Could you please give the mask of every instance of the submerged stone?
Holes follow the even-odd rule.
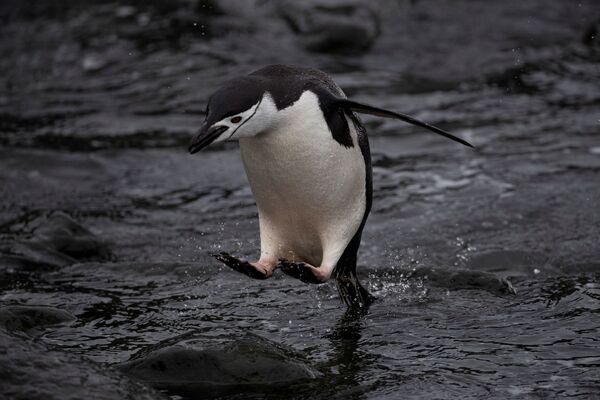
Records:
[[[29,331],[35,328],[63,323],[71,321],[75,319],[73,315],[66,311],[52,307],[42,306],[18,305],[0,307],[0,327],[8,331]]]
[[[74,399],[116,400],[121,399],[138,400],[165,399],[162,395],[139,383],[133,382],[128,378],[113,370],[69,354],[47,348],[39,342],[7,334],[0,329],[0,398],[19,400],[69,400]]]
[[[68,255],[62,253],[54,249],[33,241],[17,243],[11,248],[11,252],[17,254],[22,257],[23,260],[27,260],[31,266],[29,270],[35,270],[34,265],[45,265],[51,268],[58,268],[73,264],[77,261]]]
[[[425,278],[434,285],[440,287],[451,290],[472,289],[478,289],[497,294],[516,294],[516,291],[510,282],[506,278],[500,277],[492,273],[486,272],[461,269],[457,270],[439,269],[423,267],[417,269],[410,274],[410,278]]]
[[[121,369],[129,375],[150,383],[152,386],[182,395],[260,390],[269,387],[293,384],[314,380],[323,374],[310,365],[303,356],[292,350],[256,335],[249,334],[244,337],[218,344],[202,344],[192,341],[183,342],[154,351],[142,357],[122,365]]]
[[[49,271],[55,269],[58,265],[45,262],[39,262],[26,257],[22,255],[0,254],[0,276],[23,273],[27,274],[29,273],[41,271]]]
[[[63,213],[55,213],[49,218],[46,223],[37,228],[34,232],[36,242],[42,244],[48,248],[79,260],[93,258],[107,258],[110,254],[109,250],[106,244],[90,231],[69,216]]]
[[[366,51],[373,45],[380,32],[380,21],[376,13],[368,6],[349,2],[336,5],[318,4],[295,2],[284,2],[280,8],[281,14],[293,31],[298,34],[301,43],[308,51],[330,53],[357,53]]]
[[[52,215],[34,231],[34,235],[31,239],[16,243],[10,248],[9,253],[1,256],[0,261],[0,271],[15,272],[36,272],[42,270],[61,268],[75,263],[80,260],[106,259],[110,257],[110,251],[107,245],[89,230],[65,214],[59,212]]]
[[[535,274],[534,270],[542,268],[545,272],[551,269],[547,262],[548,258],[545,254],[516,250],[496,250],[473,255],[471,259],[467,262],[467,268],[471,270],[484,271],[502,275],[514,277],[531,276]]]

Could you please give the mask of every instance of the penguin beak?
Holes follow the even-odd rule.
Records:
[[[188,148],[191,155],[197,152],[206,147],[219,137],[222,133],[229,128],[225,126],[215,126],[208,128],[206,124],[203,124],[199,132],[192,140]]]

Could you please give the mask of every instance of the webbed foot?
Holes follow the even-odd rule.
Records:
[[[286,274],[299,280],[305,283],[318,284],[326,282],[330,276],[326,276],[321,269],[303,262],[291,262],[284,259],[279,260],[278,268],[282,270]]]
[[[272,271],[268,270],[269,269],[264,270],[256,263],[254,264],[237,258],[232,256],[225,252],[220,252],[222,253],[212,254],[212,256],[221,262],[234,270],[250,277],[250,278],[263,280],[268,278],[272,275]]]

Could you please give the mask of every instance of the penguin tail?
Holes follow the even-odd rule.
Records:
[[[336,277],[336,285],[341,299],[349,309],[366,309],[377,299],[369,293],[360,283],[357,278],[356,274],[351,273],[349,274],[343,274]]]

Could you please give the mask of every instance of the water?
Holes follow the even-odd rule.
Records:
[[[116,5],[40,2],[33,6],[3,4],[0,71],[0,392],[9,398],[195,398],[199,397],[364,398],[481,398],[600,397],[600,207],[600,83],[599,10],[594,1],[487,3],[381,2],[375,7],[339,7],[343,1],[296,4],[222,1]],[[191,157],[184,149],[202,120],[207,97],[223,80],[277,62],[311,65],[328,71],[352,98],[410,114],[447,129],[477,146],[474,151],[397,121],[364,118],[370,136],[374,165],[374,206],[363,236],[359,265],[361,280],[379,299],[364,316],[345,313],[333,285],[309,286],[279,274],[266,281],[252,281],[221,266],[207,254],[221,250],[252,259],[259,249],[256,209],[234,144],[227,144]]]

